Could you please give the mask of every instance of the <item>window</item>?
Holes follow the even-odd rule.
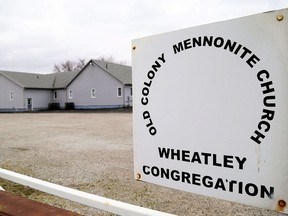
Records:
[[[91,98],[96,98],[96,90],[97,89],[93,88],[91,90]]]
[[[68,97],[69,99],[73,99],[73,92],[74,91],[70,90],[68,92]]]
[[[13,91],[10,91],[9,96],[11,101],[14,100],[14,96]]]
[[[130,95],[132,96],[133,95],[132,86],[130,89]]]
[[[58,99],[58,95],[57,91],[54,91],[54,100],[57,100]]]
[[[122,97],[122,89],[123,88],[119,87],[117,89],[117,95],[118,97]]]

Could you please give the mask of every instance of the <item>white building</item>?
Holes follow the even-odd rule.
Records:
[[[53,109],[88,109],[111,108],[123,107],[132,105],[132,68],[128,66],[96,60],[90,60],[81,71],[47,74],[38,74],[4,71],[0,71],[0,111],[21,111]]]

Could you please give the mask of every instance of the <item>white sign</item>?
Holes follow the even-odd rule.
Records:
[[[288,27],[288,10],[285,9],[222,22],[185,29],[135,40],[132,41],[134,108],[133,114],[134,122],[134,149],[135,179],[186,191],[287,213],[288,191]]]

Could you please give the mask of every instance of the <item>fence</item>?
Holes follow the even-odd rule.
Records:
[[[31,187],[31,188],[51,194],[57,196],[76,202],[82,204],[95,208],[110,212],[118,215],[133,216],[172,216],[172,214],[162,212],[141,207],[110,199],[103,197],[97,195],[91,194],[77,190],[52,183],[41,180],[27,176],[3,169],[0,168],[0,178],[2,178],[22,185]]]

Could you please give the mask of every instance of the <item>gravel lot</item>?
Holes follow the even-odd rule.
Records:
[[[132,112],[101,112],[52,112],[0,114],[0,163],[1,167],[50,182],[121,201],[179,215],[194,215],[201,216],[205,215],[246,216],[252,215],[265,216],[278,215],[277,212],[260,209],[231,202],[210,198],[137,181],[133,179],[133,157],[132,134]],[[94,209],[24,187],[0,179],[0,186],[7,190],[20,195],[85,215],[113,215],[113,214]]]

